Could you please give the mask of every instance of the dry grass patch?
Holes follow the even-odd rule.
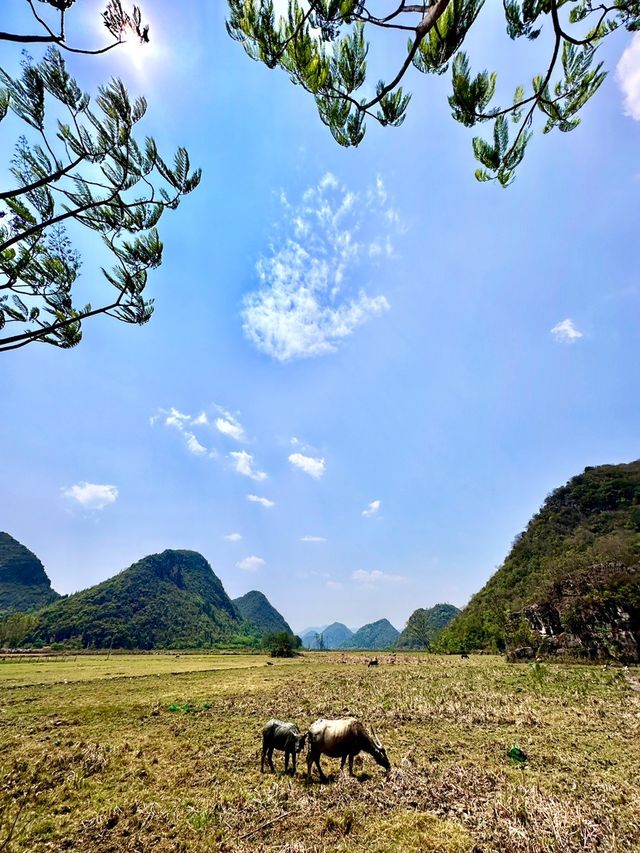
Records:
[[[473,658],[469,661],[421,655],[385,657],[376,670],[367,670],[360,655],[314,655],[269,667],[254,657],[251,666],[141,675],[134,659],[130,677],[96,679],[89,667],[87,681],[3,688],[0,666],[0,846],[16,824],[3,853],[78,851],[85,853],[212,853],[362,851],[429,851],[447,853],[549,853],[577,851],[628,853],[640,850],[640,697],[624,680],[596,667],[549,665],[536,674],[527,665],[508,665],[496,658]],[[278,774],[260,774],[261,727],[271,716],[296,721],[302,729],[319,716],[336,717],[351,713],[374,725],[394,766],[387,775],[367,755],[356,761],[356,778],[339,773],[339,761],[321,759],[331,783],[305,782],[303,755],[296,778],[282,775],[282,753],[274,754]],[[516,743],[527,756],[525,764],[517,766],[506,753]]]

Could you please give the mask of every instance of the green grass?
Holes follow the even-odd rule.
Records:
[[[448,658],[418,654],[382,656],[378,670],[368,670],[360,654],[323,653],[267,665],[266,657],[254,655],[165,655],[85,657],[0,664],[0,849],[15,819],[14,835],[2,853],[77,851],[91,853],[249,851],[311,851],[431,853],[597,851],[640,852],[640,693],[632,691],[621,670],[547,663],[541,675],[526,665],[509,665],[494,657]],[[317,717],[355,714],[375,728],[394,766],[387,775],[367,756],[355,760],[356,778],[339,774],[339,762],[322,758],[330,783],[304,781],[304,755],[295,778],[283,776],[282,752],[274,755],[278,775],[260,774],[260,728],[271,716],[296,721],[302,730]],[[507,753],[515,743],[528,758],[519,765]]]

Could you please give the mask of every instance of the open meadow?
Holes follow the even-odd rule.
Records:
[[[75,851],[90,853],[204,853],[208,851],[402,851],[406,853],[489,853],[493,851],[640,851],[640,692],[634,689],[639,671],[574,665],[510,665],[495,657],[450,658],[420,654],[380,656],[380,667],[368,669],[360,654],[310,653],[293,660],[268,662],[265,656],[212,654],[73,657],[0,662],[0,850],[4,853]],[[277,775],[260,773],[261,727],[271,716],[297,722],[302,731],[318,717],[339,717],[351,714],[374,726],[393,765],[387,774],[368,755],[355,760],[355,778],[339,773],[339,761],[324,757],[321,762],[331,781],[306,783],[303,752],[295,779],[282,773],[283,753],[274,753]]]

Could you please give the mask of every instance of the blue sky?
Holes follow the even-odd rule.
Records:
[[[451,120],[446,99],[450,78],[409,77],[413,98],[405,125],[396,130],[370,127],[359,150],[340,149],[318,119],[313,102],[281,74],[250,61],[224,31],[224,3],[153,3],[150,50],[68,60],[83,87],[92,92],[113,73],[150,101],[143,132],[153,134],[166,154],[182,143],[203,172],[202,186],[159,222],[165,260],[148,285],[157,310],[142,329],[103,319],[86,322],[82,344],[69,352],[35,344],[0,358],[4,458],[0,483],[1,526],[39,554],[56,589],[65,594],[103,580],[147,554],[167,548],[191,548],[204,553],[232,597],[260,588],[296,629],[337,620],[354,627],[385,616],[400,629],[413,609],[446,600],[461,606],[490,576],[548,492],[588,465],[629,461],[639,456],[637,223],[640,194],[640,43],[624,33],[606,49],[610,76],[574,133],[534,138],[514,186],[506,190],[475,182],[469,132]],[[492,9],[482,13],[470,50],[475,63],[532,76],[539,66],[513,51]],[[82,285],[96,302],[103,287],[87,242]],[[96,4],[75,12],[81,35],[100,40]],[[20,23],[21,2],[10,0],[2,26]],[[15,70],[20,51],[3,45],[2,67]],[[15,124],[0,125],[3,151],[15,140]],[[380,65],[393,62],[393,49],[381,45]],[[613,71],[627,47],[618,82]]]

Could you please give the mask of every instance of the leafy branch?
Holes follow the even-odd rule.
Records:
[[[148,106],[143,97],[131,100],[122,82],[116,79],[99,89],[95,110],[69,73],[59,51],[51,47],[40,64],[25,59],[20,78],[14,79],[0,68],[0,122],[11,109],[30,131],[18,140],[10,170],[17,185],[0,193],[0,330],[12,331],[0,339],[0,351],[12,350],[37,340],[66,348],[80,342],[83,320],[102,314],[130,323],[145,324],[153,312],[153,301],[144,297],[149,271],[161,264],[163,247],[155,226],[166,209],[176,209],[182,197],[199,185],[201,170],[192,171],[187,150],[179,148],[170,167],[161,157],[153,139],[147,137],[141,145],[133,135]],[[110,269],[101,270],[114,295],[97,307],[88,304],[77,308],[71,294],[82,264],[64,227],[75,223],[97,233],[116,264]],[[57,118],[53,131],[46,121],[48,105],[52,100],[66,118]]]
[[[485,0],[435,0],[412,4],[396,0],[386,14],[373,14],[371,0],[289,0],[287,16],[275,18],[272,0],[229,0],[228,33],[242,44],[249,57],[286,71],[292,81],[314,96],[321,120],[342,146],[358,146],[366,133],[366,120],[373,120],[383,126],[401,126],[411,98],[402,88],[411,66],[424,74],[442,74],[452,70],[452,91],[449,101],[454,119],[468,128],[484,122],[494,123],[491,138],[473,138],[473,150],[482,167],[475,171],[480,181],[496,180],[504,187],[511,183],[531,138],[536,117],[542,116],[542,133],[572,131],[580,122],[579,112],[597,91],[606,76],[602,63],[596,62],[598,49],[605,38],[621,27],[629,31],[640,30],[640,1],[616,0],[607,4],[584,0],[502,0],[507,33],[511,39],[537,40],[543,32],[545,23],[550,23],[550,53],[545,72],[533,76],[528,92],[519,84],[509,105],[494,105],[497,76],[495,72],[471,73],[469,60],[462,47],[483,6]],[[388,83],[381,79],[374,87],[368,78],[367,61],[371,42],[366,38],[377,30],[383,34],[391,30],[409,34],[408,45]]]
[[[104,53],[123,43],[130,34],[143,43],[149,42],[149,26],[142,23],[142,15],[139,7],[134,5],[129,13],[123,6],[121,0],[109,0],[102,14],[102,21],[112,39],[109,43],[99,48],[92,49],[77,47],[69,43],[66,33],[66,15],[73,6],[76,0],[37,0],[40,4],[54,8],[57,25],[51,26],[44,16],[37,11],[34,0],[25,0],[31,12],[33,18],[39,26],[39,33],[17,33],[0,31],[0,41],[5,41],[24,44],[37,43],[54,45],[69,52],[87,55],[96,55]]]

